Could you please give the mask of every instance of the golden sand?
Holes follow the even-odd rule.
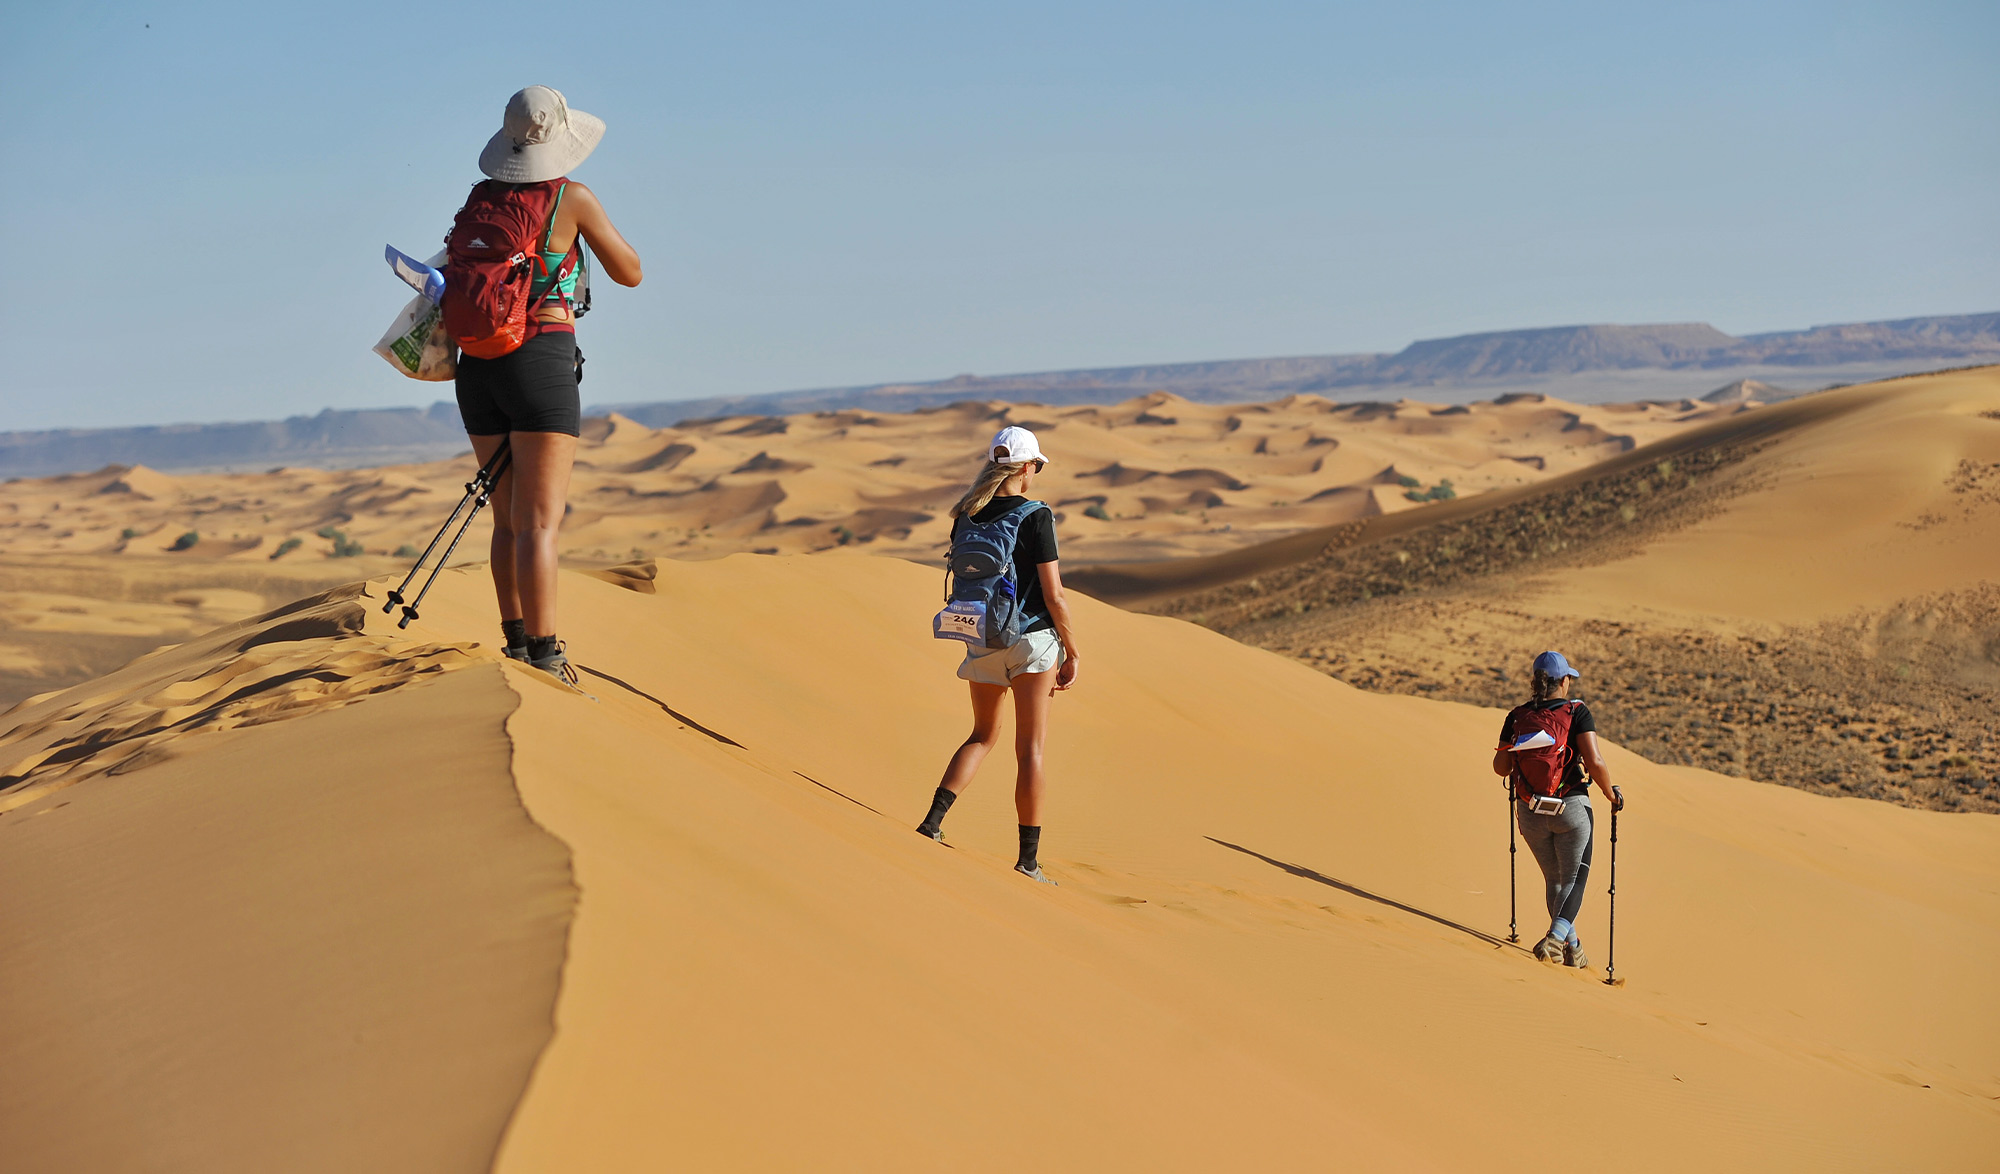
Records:
[[[1367,693],[1187,624],[1078,601],[1082,682],[1057,700],[1045,864],[1060,889],[1016,877],[1005,767],[991,769],[951,814],[948,848],[909,831],[966,719],[951,649],[926,635],[934,573],[896,559],[739,556],[658,566],[651,595],[578,574],[564,578],[566,626],[592,700],[478,647],[490,623],[483,576],[453,571],[410,633],[338,598],[229,633],[15,713],[14,721],[172,705],[254,653],[325,672],[323,708],[258,676],[246,711],[186,721],[169,744],[103,747],[0,819],[9,936],[0,963],[10,993],[0,1117],[25,1170],[140,1168],[147,1153],[205,1170],[478,1168],[498,1148],[497,1169],[1006,1169],[1537,1168],[1558,1125],[1564,1152],[1631,1168],[1981,1169],[2000,1142],[2000,1035],[1986,978],[2000,959],[2000,821],[1814,796],[1609,753],[1633,804],[1620,829],[1618,988],[1602,985],[1607,903],[1595,884],[1579,929],[1600,970],[1550,969],[1506,943],[1505,799],[1485,767],[1497,712]],[[552,865],[482,764],[505,764],[528,816],[567,853],[569,873]],[[558,983],[549,982],[549,920],[574,901]],[[402,640],[430,650],[432,671],[385,676]],[[543,1049],[517,1105],[519,1057]],[[165,1097],[188,1114],[127,1111]]]
[[[1509,942],[1505,794],[1488,769],[1498,709],[1360,691],[1304,664],[1183,621],[1073,597],[1083,661],[1077,688],[1055,699],[1043,861],[1056,889],[1018,877],[1005,751],[952,811],[942,845],[911,832],[968,717],[953,646],[929,638],[938,572],[876,553],[884,539],[821,553],[652,561],[563,576],[563,624],[585,693],[500,658],[484,569],[452,569],[407,632],[382,615],[383,577],[235,622],[12,709],[0,727],[0,1126],[10,1171],[311,1171],[1540,1169],[1557,1160],[1640,1170],[1986,1170],[2000,1149],[2000,1026],[1990,978],[2000,964],[2000,819],[1820,795],[1646,760],[1611,742],[1606,757],[1632,804],[1618,824],[1617,986],[1608,986],[1607,820],[1579,927],[1592,969],[1546,967]],[[1634,533],[1631,548],[1564,581],[1565,608],[1637,606],[1760,622],[1900,595],[1914,576],[1958,588],[1991,580],[1991,548],[1909,529],[1881,501],[1989,451],[1916,453],[1988,422],[1940,382],[1934,411],[1836,414],[1766,450],[1768,479],[1688,525]],[[1538,875],[1523,854],[1522,937],[1540,930]],[[1944,487],[1964,526],[1988,526],[1986,507]],[[1799,573],[1817,531],[1837,557]]]

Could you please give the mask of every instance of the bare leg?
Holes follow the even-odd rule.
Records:
[[[515,432],[511,434],[512,464],[495,500],[506,498],[510,504],[505,513],[496,513],[495,558],[498,564],[501,518],[505,518],[511,544],[514,592],[518,595],[520,614],[531,636],[550,636],[557,632],[557,538],[566,507],[566,498],[578,438],[557,432]]]
[[[1018,676],[1012,682],[1017,723],[1015,742],[1017,773],[1015,800],[1019,825],[1039,828],[1041,824],[1041,806],[1045,788],[1043,764],[1043,745],[1057,670]]]
[[[503,621],[522,618],[521,605],[516,587],[512,491],[513,479],[511,470],[501,476],[492,492],[489,503],[493,522],[493,529],[490,547],[490,571],[494,581],[500,617]],[[482,468],[509,437],[501,435],[470,436],[476,460]]]
[[[973,731],[952,756],[939,786],[958,795],[968,786],[987,754],[997,745],[1002,700],[1007,692],[1006,687],[976,682],[969,682],[973,717]]]

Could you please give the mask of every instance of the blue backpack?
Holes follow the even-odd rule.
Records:
[[[1047,508],[1044,503],[1029,501],[986,523],[977,523],[964,516],[947,560],[946,606],[934,619],[934,636],[940,639],[956,639],[978,648],[1008,648],[1020,641],[1024,624],[1019,585],[1015,580],[1014,556],[1020,527],[1034,510]]]

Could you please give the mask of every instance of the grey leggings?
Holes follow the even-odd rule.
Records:
[[[1588,795],[1578,794],[1565,799],[1562,814],[1541,815],[1517,801],[1516,812],[1520,833],[1544,874],[1549,917],[1573,924],[1580,909],[1590,869],[1593,835],[1593,817]]]

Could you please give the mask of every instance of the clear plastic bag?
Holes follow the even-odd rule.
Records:
[[[449,381],[455,377],[457,349],[444,331],[441,304],[422,292],[405,306],[373,349],[406,376],[423,381]],[[434,267],[444,259],[441,253],[428,263]]]

